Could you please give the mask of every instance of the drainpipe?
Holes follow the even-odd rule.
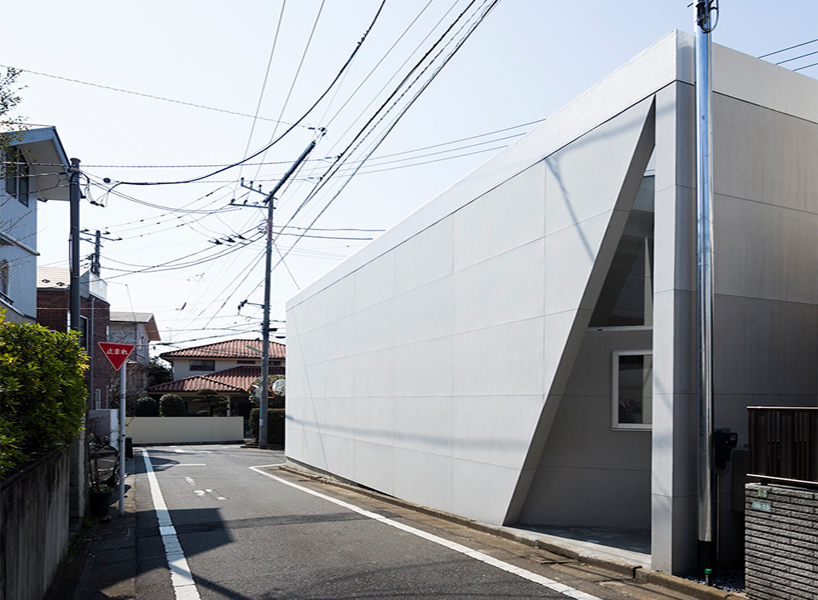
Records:
[[[698,470],[697,487],[699,562],[707,574],[713,565],[716,533],[715,528],[716,500],[714,492],[714,462],[713,433],[714,421],[713,398],[713,317],[714,292],[713,261],[713,211],[712,156],[711,152],[712,132],[710,109],[712,95],[710,62],[711,50],[710,34],[715,26],[711,11],[719,9],[715,0],[697,0],[695,6],[696,16],[695,39],[696,76],[697,201],[697,398]]]

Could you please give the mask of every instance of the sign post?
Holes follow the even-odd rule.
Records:
[[[126,475],[125,470],[125,421],[126,399],[126,362],[136,345],[99,342],[99,346],[114,369],[118,371],[121,369],[120,386],[118,450],[119,454],[119,492],[118,499],[120,516],[124,514],[124,480]]]

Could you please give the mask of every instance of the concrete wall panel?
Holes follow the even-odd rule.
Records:
[[[545,256],[543,243],[541,239],[513,249],[454,274],[454,334],[538,317],[542,314],[545,270]]]
[[[454,271],[458,271],[502,254],[543,237],[545,182],[545,171],[543,163],[539,163],[517,175],[468,204],[453,215],[454,227],[453,234],[454,250],[453,263]]]
[[[397,448],[442,456],[451,456],[454,443],[453,398],[436,396],[433,397],[410,397],[394,404],[394,443]],[[406,461],[409,454],[405,453],[401,455]]]
[[[542,330],[542,318],[537,318],[474,331],[454,336],[453,352],[453,392],[455,396],[508,395],[541,395],[543,361]]]
[[[448,276],[453,273],[453,217],[448,217],[410,238],[395,249],[395,294],[401,294]]]

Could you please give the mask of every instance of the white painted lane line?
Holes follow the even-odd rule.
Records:
[[[171,581],[174,591],[176,600],[201,600],[179,540],[156,477],[148,451],[141,449],[151,491],[154,506],[157,516],[160,532],[165,550],[166,558],[171,575]]]
[[[472,558],[543,586],[564,595],[580,600],[602,600],[597,597],[532,572],[497,559],[481,552],[432,534],[390,519],[337,499],[296,484],[266,472],[260,469],[281,465],[261,465],[249,468],[256,472],[288,486],[325,500],[362,515],[403,531],[417,536]]]

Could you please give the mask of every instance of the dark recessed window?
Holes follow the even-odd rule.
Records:
[[[237,360],[237,364],[244,365],[255,365],[257,361],[253,360]]]
[[[612,388],[613,414],[613,429],[650,429],[652,422],[652,386],[653,382],[652,363],[652,352],[644,350],[639,351],[621,351],[613,353],[613,384]]]
[[[190,360],[190,371],[215,371],[215,360]]]
[[[7,297],[10,295],[10,268],[8,260],[2,260],[0,263],[0,294]]]
[[[10,195],[17,198],[19,202],[27,206],[29,205],[29,167],[22,154],[18,148],[11,148],[6,151],[7,160],[4,174],[6,192]]]

